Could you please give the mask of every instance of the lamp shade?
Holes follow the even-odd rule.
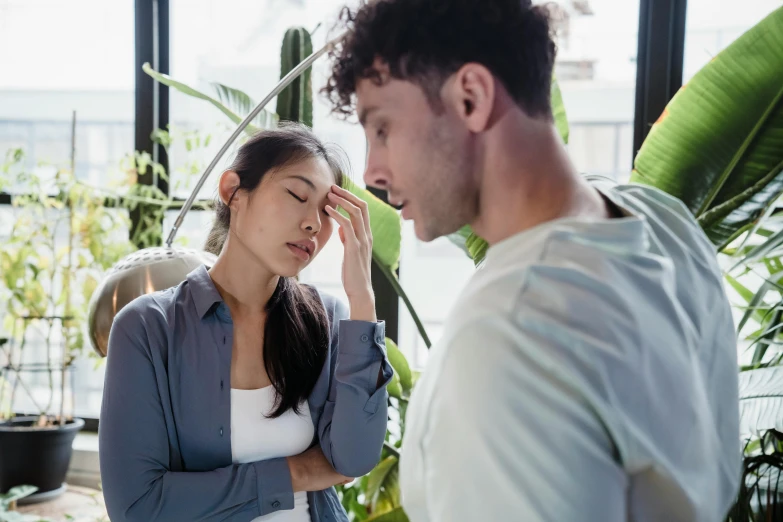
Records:
[[[152,247],[137,251],[127,256],[114,265],[93,293],[89,304],[88,323],[90,341],[94,349],[102,356],[107,356],[109,334],[115,316],[123,307],[139,296],[173,287],[184,281],[190,272],[201,265],[212,266],[217,258],[212,254],[198,250],[174,247]]]

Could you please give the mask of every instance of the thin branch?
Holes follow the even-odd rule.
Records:
[[[422,323],[414,309],[407,295],[400,284],[398,279],[389,269],[379,262],[373,257],[376,262],[376,265],[386,277],[398,295],[404,302],[428,350],[431,346],[431,343]]]

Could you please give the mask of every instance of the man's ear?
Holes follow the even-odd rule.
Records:
[[[240,180],[238,174],[232,170],[227,170],[220,176],[218,187],[218,195],[223,204],[227,205],[236,203],[239,195],[238,190],[240,184]]]
[[[489,123],[495,101],[496,87],[494,75],[483,65],[476,63],[467,63],[458,70],[446,84],[450,92],[444,98],[452,104],[458,116],[462,119],[469,130],[477,133],[486,130]]]

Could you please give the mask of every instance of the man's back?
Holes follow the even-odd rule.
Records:
[[[410,407],[401,473],[404,506],[413,522],[496,520],[634,520],[721,520],[733,499],[739,479],[740,453],[738,426],[736,348],[733,323],[713,249],[683,205],[655,189],[621,185],[605,194],[631,217],[594,221],[566,219],[546,223],[495,244],[449,316],[443,338],[433,349],[426,372],[418,384]]]

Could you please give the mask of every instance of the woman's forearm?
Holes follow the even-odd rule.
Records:
[[[291,479],[292,487],[294,492],[307,491],[318,491],[349,482],[352,478],[337,473],[334,468],[325,457],[322,450],[319,446],[315,446],[300,454],[287,458]]]

